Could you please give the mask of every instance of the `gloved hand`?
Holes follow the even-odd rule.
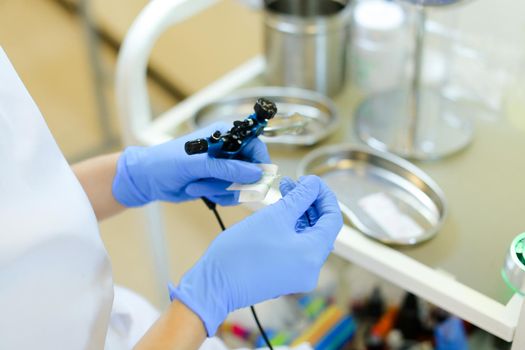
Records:
[[[156,200],[179,202],[201,197],[205,197],[221,205],[232,205],[238,203],[238,192],[225,190],[232,182],[245,183],[257,182],[262,177],[262,170],[249,162],[258,163],[271,163],[265,144],[258,139],[254,139],[244,147],[241,156],[242,160],[219,159],[210,157],[206,154],[186,155],[184,148],[185,142],[194,139],[208,137],[216,130],[223,132],[228,131],[228,125],[224,123],[216,123],[205,128],[177,139],[153,147],[129,147],[123,152],[118,161],[116,174],[113,183],[112,189],[115,199],[124,206],[131,207],[140,206]]]
[[[319,217],[317,211],[314,206],[310,206],[302,216],[297,220],[296,227],[296,232],[302,232],[308,227],[314,226]],[[283,177],[280,183],[280,191],[282,196],[286,196],[289,192],[295,188],[297,184],[289,177]]]
[[[177,288],[170,287],[170,298],[179,300],[196,313],[204,323],[208,336],[212,336],[230,312],[269,299],[288,294],[311,291],[316,285],[320,269],[333,248],[334,241],[342,225],[342,217],[335,195],[317,176],[306,176],[278,202],[259,211],[228,229],[216,237],[204,255],[182,278]],[[297,222],[312,205],[319,216],[314,226],[304,228],[299,234],[296,229]]]

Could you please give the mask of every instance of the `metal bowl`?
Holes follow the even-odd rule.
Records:
[[[299,165],[299,175],[312,174],[320,176],[337,195],[343,213],[353,226],[366,235],[387,244],[394,245],[414,245],[430,239],[438,233],[446,216],[446,204],[443,192],[429,176],[410,162],[391,154],[372,150],[368,148],[351,145],[335,145],[317,149],[306,156]]]
[[[241,90],[227,96],[200,109],[189,122],[194,129],[200,128],[217,121],[224,121],[230,123],[236,120],[242,119],[253,113],[253,103],[259,97],[265,97],[275,102],[278,109],[277,115],[271,120],[261,139],[267,143],[272,144],[303,145],[309,146],[317,143],[335,131],[339,123],[339,119],[337,115],[335,106],[331,100],[323,95],[312,91],[294,88],[272,87],[260,87]]]

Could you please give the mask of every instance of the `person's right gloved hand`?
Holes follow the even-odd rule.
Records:
[[[332,249],[336,237],[342,226],[342,216],[334,193],[317,176],[305,176],[278,202],[259,211],[233,226],[217,236],[201,259],[184,275],[176,288],[170,288],[171,299],[178,299],[197,314],[204,323],[208,336],[214,335],[218,327],[230,312],[265,300],[292,293],[306,292],[315,288],[320,270]],[[312,205],[318,215],[316,223],[297,232],[297,222]]]
[[[262,175],[262,170],[253,163],[270,163],[270,158],[265,144],[257,138],[251,140],[242,150],[239,155],[239,159],[226,159],[210,157],[207,153],[191,155],[186,154],[184,145],[187,141],[207,137],[216,130],[223,132],[228,131],[228,124],[222,123],[216,123],[192,133],[156,146],[146,147],[131,146],[126,149],[119,158],[116,172],[112,186],[112,191],[115,199],[121,204],[127,207],[134,207],[143,205],[156,200],[175,202],[180,202],[205,197],[210,200],[221,205],[231,205],[238,204],[238,192],[225,189],[233,182],[244,184],[258,181]]]

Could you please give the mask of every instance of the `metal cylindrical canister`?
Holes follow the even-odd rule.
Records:
[[[513,241],[510,247],[501,272],[503,279],[512,290],[522,295],[525,295],[525,232],[517,236]]]
[[[264,29],[264,39],[266,63],[265,77],[268,84],[273,85],[299,87],[317,91],[329,95],[336,95],[344,85],[346,76],[347,64],[347,48],[349,43],[351,16],[350,0],[266,0],[265,4]]]

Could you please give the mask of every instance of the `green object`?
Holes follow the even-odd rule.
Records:
[[[525,269],[525,255],[524,257],[525,249],[525,232],[516,237],[513,241],[512,244],[514,247],[514,251],[516,256],[521,263],[522,264],[521,268]]]
[[[507,285],[513,292],[523,296],[525,296],[525,294],[515,287],[514,285],[509,279],[506,273],[504,267],[501,271],[501,275],[503,279]]]
[[[307,306],[305,310],[305,312],[309,318],[314,318],[318,316],[324,309],[326,305],[326,302],[324,298],[320,297],[315,297]]]
[[[286,345],[290,344],[291,340],[291,336],[287,333],[282,331],[280,332],[278,332],[271,340],[271,344],[274,346],[279,346]]]
[[[524,257],[525,249],[525,238],[523,238],[517,242],[515,248],[516,254],[518,258],[523,265],[525,265],[525,255]]]
[[[515,237],[512,242],[503,267],[501,271],[501,276],[510,289],[515,293],[525,296],[525,290],[520,290],[524,286],[525,276],[525,232]]]

